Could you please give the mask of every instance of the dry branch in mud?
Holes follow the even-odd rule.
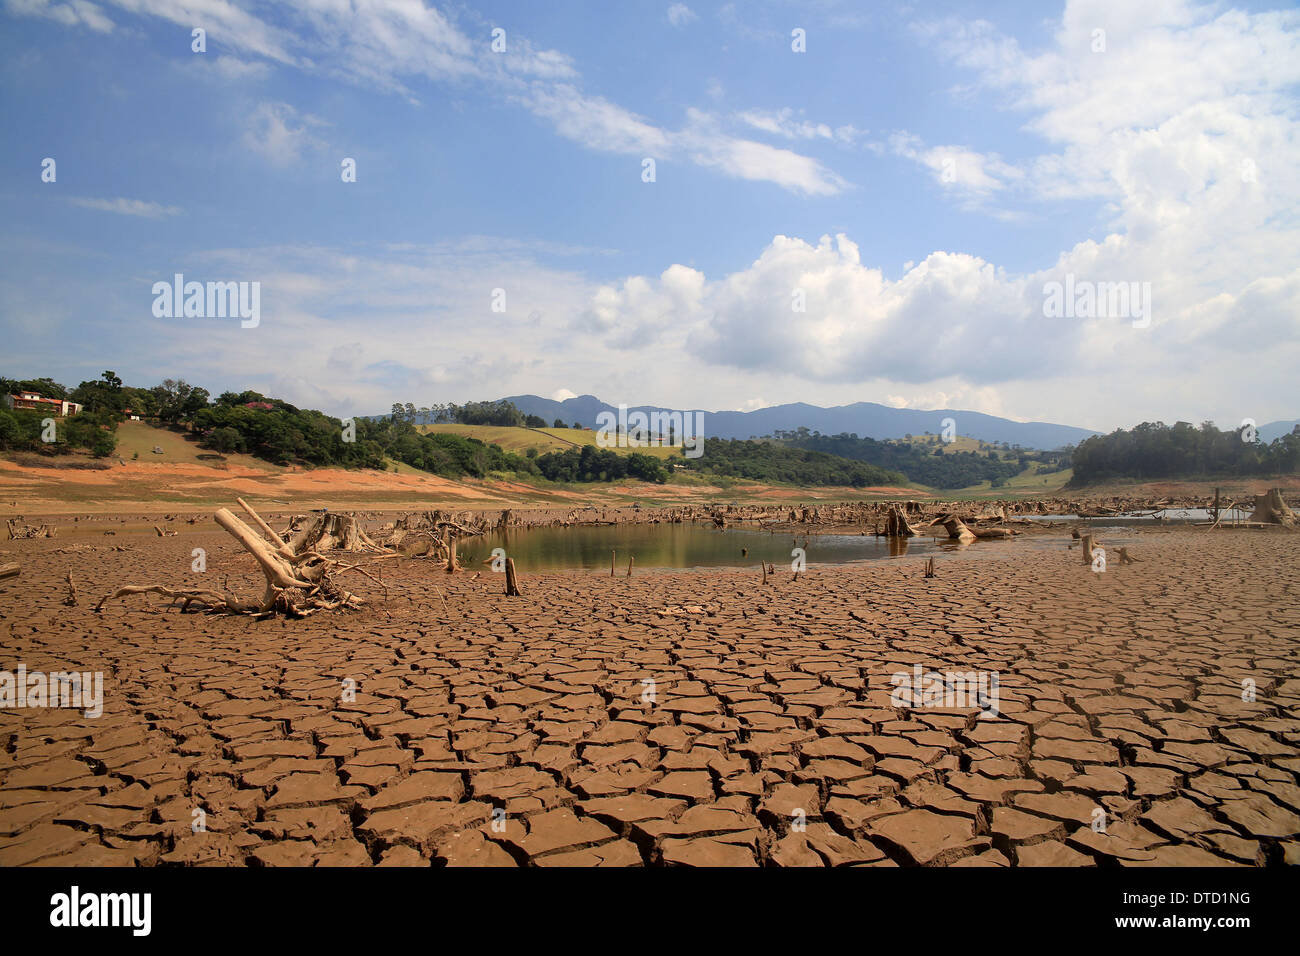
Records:
[[[228,509],[219,509],[213,517],[256,561],[266,579],[262,599],[249,601],[208,589],[171,588],[160,584],[130,585],[121,587],[103,598],[95,608],[98,612],[107,601],[134,594],[155,593],[183,601],[182,611],[195,602],[214,612],[245,614],[261,617],[282,613],[296,617],[303,617],[321,610],[360,607],[365,602],[333,581],[335,574],[350,570],[362,570],[358,565],[345,566],[323,555],[317,548],[323,541],[334,540],[333,531],[320,530],[326,523],[318,520],[287,543],[242,498],[237,500],[259,531],[252,528]]]

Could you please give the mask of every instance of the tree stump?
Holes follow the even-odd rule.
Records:
[[[457,538],[454,532],[449,529],[446,533],[446,544],[447,552],[446,573],[451,574],[456,572],[459,568],[457,560]]]
[[[1279,488],[1272,488],[1265,494],[1256,496],[1254,511],[1248,521],[1291,526],[1295,524],[1296,520],[1295,514],[1284,501]]]
[[[912,537],[917,535],[918,531],[909,524],[899,506],[895,504],[891,508],[886,517],[884,531],[886,537]]]
[[[507,596],[522,596],[518,586],[516,571],[514,562],[512,558],[507,558],[505,570],[506,582],[506,588],[505,592]]]

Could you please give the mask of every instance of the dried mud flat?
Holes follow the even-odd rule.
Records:
[[[179,613],[156,597],[134,598],[91,612],[95,599],[119,584],[150,580],[196,583],[188,555],[197,542],[208,549],[208,574],[248,590],[257,578],[251,560],[221,532],[76,545],[57,539],[0,544],[24,572],[0,585],[1,669],[104,671],[103,716],[53,708],[0,710],[0,865],[884,865],[1262,865],[1300,862],[1300,539],[1294,533],[1140,531],[1130,551],[1140,562],[1093,574],[1062,535],[1059,552],[997,542],[977,544],[979,560],[941,559],[935,579],[923,578],[921,558],[780,574],[767,586],[753,571],[522,574],[523,597],[505,598],[500,574],[447,574],[425,562],[381,561],[386,590],[353,577],[369,608],[286,622]],[[890,675],[917,665],[942,671],[996,671],[1000,680],[1000,717],[982,721],[974,711],[894,708]],[[63,607],[66,571],[74,569],[81,605]]]

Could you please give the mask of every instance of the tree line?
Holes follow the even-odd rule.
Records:
[[[1143,423],[1129,430],[1118,429],[1107,435],[1089,437],[1073,451],[1073,474],[1070,485],[1077,486],[1115,479],[1161,479],[1296,474],[1300,469],[1300,426],[1267,444],[1257,441],[1250,425],[1222,431],[1207,420],[1197,427],[1182,421],[1169,426],[1161,422]]]
[[[796,448],[766,440],[748,440],[705,438],[702,456],[695,458],[682,458],[680,463],[688,470],[703,474],[800,485],[827,485],[861,487],[903,485],[907,479],[901,474],[859,461],[855,461],[820,451]]]
[[[854,433],[824,435],[804,428],[788,431],[777,431],[774,438],[791,447],[819,451],[901,473],[912,482],[940,489],[966,488],[987,481],[996,488],[1023,471],[1031,461],[1038,460],[1048,466],[1042,471],[1060,469],[1062,457],[1068,462],[1068,453],[1017,452],[1011,459],[1002,458],[994,449],[983,454],[973,451],[948,452],[941,446],[860,438]]]
[[[537,470],[543,477],[555,482],[606,482],[629,478],[661,484],[668,482],[669,472],[660,459],[641,453],[620,454],[609,449],[600,449],[591,445],[585,445],[580,448],[572,448],[542,455],[536,459]]]

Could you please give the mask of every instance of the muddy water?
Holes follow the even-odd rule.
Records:
[[[507,534],[460,540],[457,554],[466,567],[490,559],[492,549],[502,546],[519,567],[531,570],[609,570],[612,551],[616,552],[617,574],[625,574],[629,555],[635,556],[635,568],[756,567],[761,560],[789,569],[794,558],[792,549],[803,548],[807,566],[847,564],[904,557],[937,556],[959,552],[964,555],[1006,553],[1008,549],[1049,547],[1055,549],[1064,548],[1064,536],[1026,540],[977,542],[966,547],[949,541],[946,537],[920,537],[906,540],[860,535],[770,533],[743,529],[721,530],[690,524],[656,524],[511,530]]]

